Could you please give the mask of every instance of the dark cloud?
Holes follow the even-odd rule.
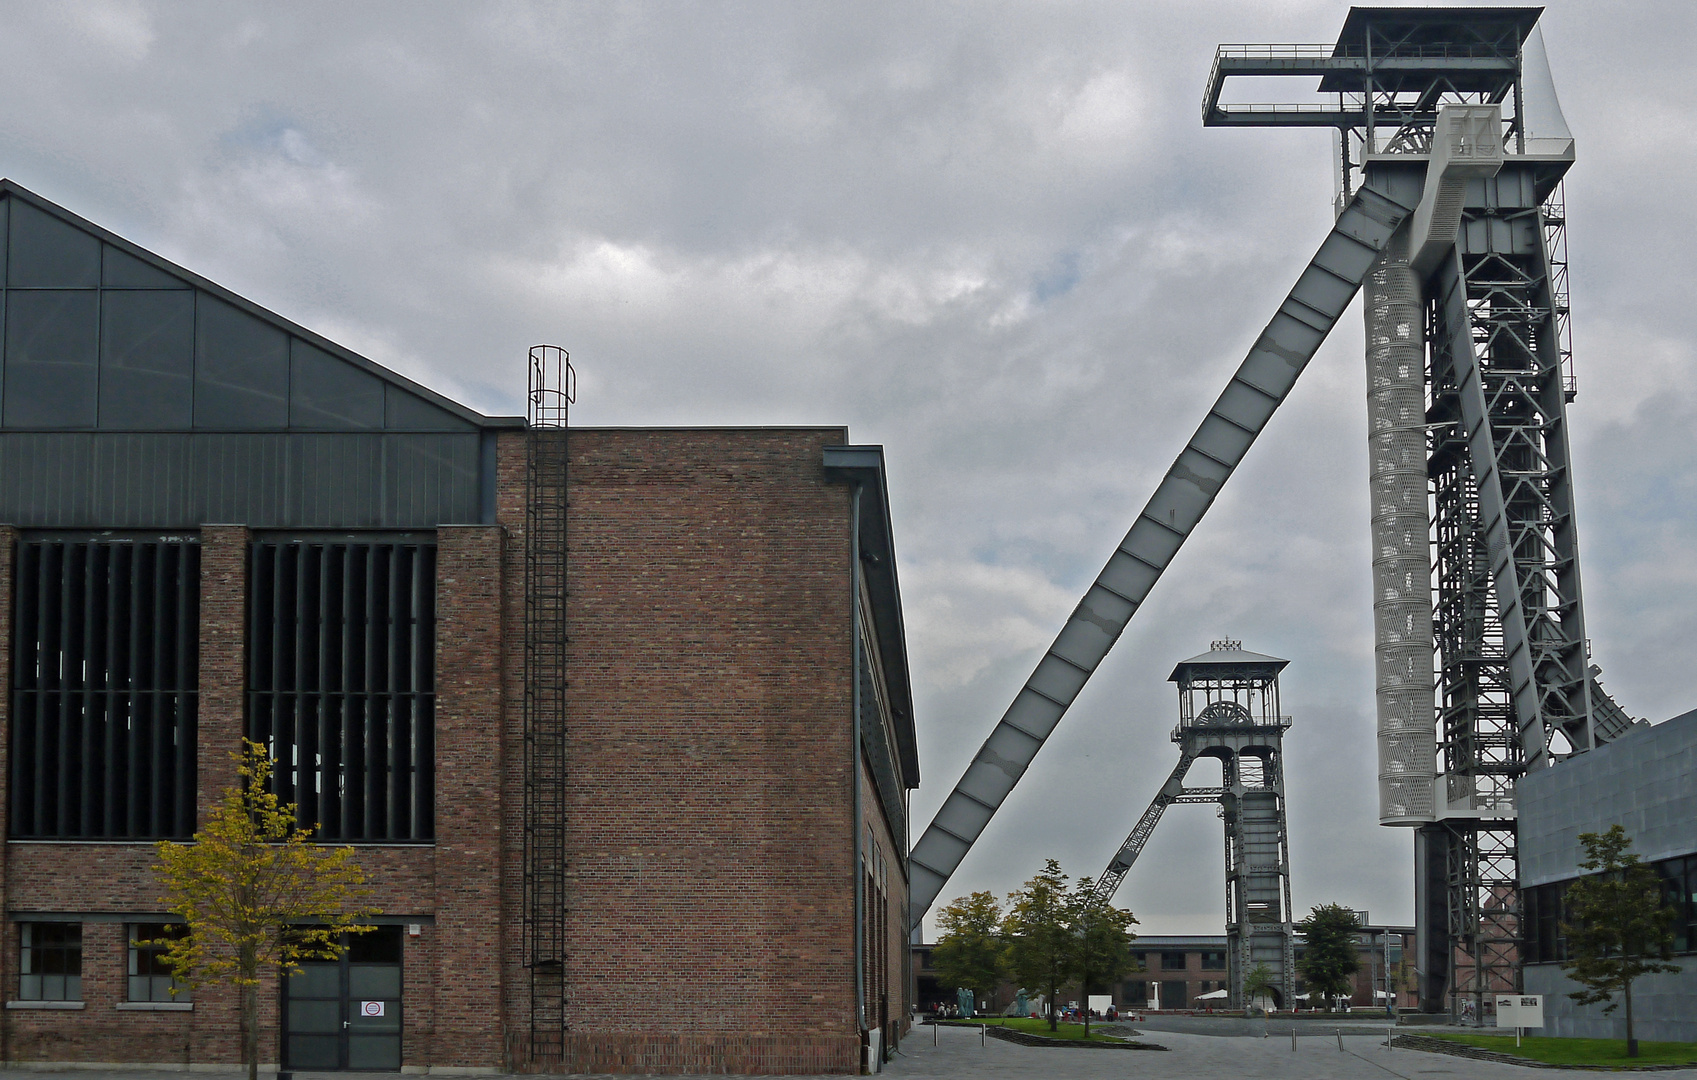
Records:
[[[570,346],[582,372],[582,424],[840,423],[889,450],[926,775],[914,816],[925,823],[1329,226],[1330,146],[1324,133],[1202,129],[1198,102],[1216,42],[1328,40],[1344,17],[1344,3],[805,4],[147,4],[13,5],[0,40],[0,172],[410,376],[494,413],[520,409],[525,346],[546,339]],[[1285,679],[1296,903],[1341,901],[1384,918],[1411,918],[1409,837],[1375,825],[1361,331],[1350,314],[948,890],[1013,888],[1052,854],[1075,873],[1097,873],[1172,764],[1170,663],[1225,635],[1293,660]],[[1690,302],[1697,128],[1681,105],[1693,95],[1690,5],[1556,2],[1545,19],[1550,58],[1581,158],[1568,183],[1580,399],[1571,411],[1590,629],[1609,686],[1632,713],[1661,719],[1694,705],[1680,663],[1697,639],[1697,316]],[[1218,821],[1200,807],[1171,812],[1123,894],[1151,931],[1217,928],[1223,903]]]

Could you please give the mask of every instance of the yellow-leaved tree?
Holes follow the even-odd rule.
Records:
[[[188,988],[220,983],[239,987],[242,1049],[250,1080],[257,1080],[259,1032],[258,990],[264,970],[273,968],[280,979],[299,971],[301,960],[337,960],[343,951],[342,936],[375,928],[357,923],[376,912],[362,901],[371,894],[351,847],[332,847],[311,843],[312,828],[298,828],[296,805],[282,803],[269,788],[274,762],[263,745],[245,739],[243,752],[235,755],[239,781],[226,790],[191,843],[159,842],[155,871],[167,891],[160,902],[187,925],[183,936],[144,943],[164,947],[162,959],[177,981]]]

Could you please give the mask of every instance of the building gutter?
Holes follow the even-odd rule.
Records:
[[[851,533],[851,570],[849,586],[851,602],[852,698],[851,748],[853,807],[854,947],[853,954],[857,1028],[864,1033],[866,1029],[864,971],[864,881],[863,862],[866,856],[862,849],[863,813],[860,778],[862,769],[860,728],[862,704],[862,665],[860,601],[860,522],[862,483],[856,482],[853,489]]]

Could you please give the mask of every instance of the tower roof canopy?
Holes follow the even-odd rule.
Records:
[[[1283,659],[1242,649],[1238,643],[1226,642],[1227,647],[1217,648],[1179,662],[1169,677],[1169,681],[1181,683],[1198,679],[1261,679],[1275,677],[1290,661]]]

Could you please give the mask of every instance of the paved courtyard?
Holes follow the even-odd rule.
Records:
[[[1333,1029],[1306,1022],[1293,1050],[1288,1026],[1281,1035],[1275,1022],[1268,1037],[1158,1030],[1152,1025],[1140,1026],[1144,1040],[1168,1047],[1167,1052],[1036,1048],[981,1037],[976,1029],[944,1026],[933,1033],[930,1027],[917,1028],[884,1073],[891,1078],[983,1078],[987,1080],[1146,1080],[1387,1080],[1391,1078],[1455,1077],[1470,1080],[1557,1080],[1584,1077],[1596,1080],[1597,1072],[1523,1067],[1402,1049],[1385,1051],[1383,1029],[1371,1035],[1361,1023],[1344,1027],[1341,1052]],[[240,1080],[246,1073],[80,1070],[55,1073],[66,1080],[162,1080],[175,1074],[198,1080]],[[296,1073],[293,1080],[389,1080],[395,1073]],[[44,1073],[35,1070],[0,1070],[0,1080],[42,1080]],[[1657,1080],[1697,1080],[1697,1069],[1654,1072]],[[1203,1020],[1215,1030],[1227,1031],[1230,1026]]]
[[[930,1028],[917,1029],[885,1072],[892,1077],[1029,1078],[1033,1080],[1091,1080],[1127,1077],[1184,1080],[1281,1080],[1385,1080],[1389,1078],[1454,1077],[1475,1080],[1550,1080],[1598,1076],[1592,1071],[1544,1069],[1494,1063],[1404,1049],[1384,1050],[1384,1034],[1343,1034],[1341,1052],[1334,1032],[1306,1023],[1293,1051],[1288,1029],[1280,1036],[1276,1022],[1269,1038],[1221,1036],[1139,1027],[1144,1040],[1168,1047],[1168,1052],[1032,1048],[980,1037],[975,1030],[944,1027],[937,1030],[937,1046],[932,1045]],[[1697,1080],[1696,1070],[1656,1071],[1656,1078]]]

